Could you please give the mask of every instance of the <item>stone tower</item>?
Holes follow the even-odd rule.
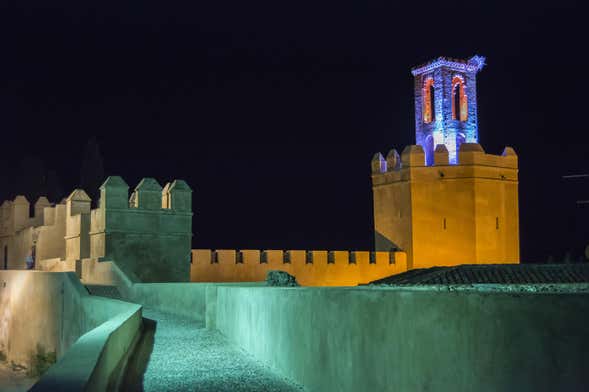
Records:
[[[190,266],[192,231],[192,190],[184,180],[175,180],[163,188],[154,178],[143,178],[129,197],[129,185],[120,176],[109,176],[100,188],[100,199],[99,208],[92,210],[90,220],[90,258],[106,261],[114,261],[134,282],[181,282],[190,280]]]
[[[416,128],[416,143],[424,148],[426,165],[433,165],[433,153],[436,145],[444,144],[448,150],[450,163],[455,165],[460,145],[465,142],[470,143],[478,143],[476,86],[476,75],[484,65],[484,57],[474,55],[468,60],[462,60],[440,57],[423,65],[415,67],[411,71],[414,77],[415,114]]]
[[[372,175],[376,250],[400,249],[407,252],[408,268],[423,268],[440,265],[487,263],[519,263],[518,159],[514,150],[507,146],[501,155],[486,154],[477,141],[475,73],[483,66],[483,58],[476,56],[467,61],[439,58],[425,65],[412,69],[415,76],[416,133],[417,145],[407,146],[400,155],[394,148],[384,157],[379,152],[372,158]]]

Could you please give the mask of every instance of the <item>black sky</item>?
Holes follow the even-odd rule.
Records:
[[[574,201],[589,198],[589,180],[563,181],[561,175],[589,172],[587,22],[584,10],[573,2],[458,2],[371,2],[294,2],[204,1],[203,2],[123,1],[19,2],[3,3],[0,9],[0,123],[4,194],[19,193],[14,177],[15,163],[27,154],[40,158],[58,174],[66,191],[78,185],[84,145],[94,135],[101,146],[106,174],[122,175],[133,188],[142,176],[154,176],[162,183],[173,178],[185,178],[194,189],[194,246],[220,248],[281,248],[370,249],[372,238],[370,163],[372,153],[415,143],[411,67],[441,55],[467,58],[476,53],[487,57],[487,65],[478,77],[479,138],[487,152],[500,153],[505,145],[514,146],[520,158],[520,220],[522,256],[525,261],[545,261],[549,255],[560,257],[568,250],[580,255],[589,238],[589,206],[577,206]]]

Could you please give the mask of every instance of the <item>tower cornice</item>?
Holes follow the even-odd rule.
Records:
[[[425,64],[417,66],[411,69],[412,76],[420,75],[441,67],[445,67],[455,71],[464,72],[477,72],[481,70],[485,64],[485,57],[476,55],[467,60],[450,58],[446,57],[440,57]]]

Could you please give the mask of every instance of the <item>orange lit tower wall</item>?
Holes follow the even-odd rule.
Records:
[[[440,144],[434,154],[434,166],[425,166],[425,153],[420,145],[406,146],[400,158],[394,149],[385,160],[380,153],[372,160],[375,236],[375,246],[377,251],[396,249],[407,252],[407,269],[446,265],[496,263],[519,263],[518,168],[517,156],[512,148],[506,147],[502,155],[486,154],[479,144],[463,143],[458,154],[458,165],[449,164],[448,150]]]

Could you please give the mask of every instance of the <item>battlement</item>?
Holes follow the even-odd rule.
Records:
[[[179,179],[167,184],[162,188],[160,184],[154,178],[143,178],[129,196],[129,185],[119,176],[109,176],[100,187],[100,198],[99,209],[107,209],[111,210],[120,209],[124,210],[133,209],[157,211],[164,209],[172,212],[187,213],[191,213],[192,208],[191,203],[191,195],[192,191],[185,181]]]
[[[465,263],[510,263],[519,261],[518,217],[518,158],[512,147],[506,147],[501,155],[487,154],[479,143],[461,143],[456,162],[452,164],[447,146],[439,143],[432,151],[432,161],[429,165],[422,145],[408,145],[400,155],[394,148],[384,157],[378,152],[371,161],[375,224],[375,250],[400,249],[407,252],[409,268],[416,268]]]
[[[191,282],[219,282],[264,281],[269,270],[280,270],[285,271],[296,277],[298,282],[303,285],[352,286],[373,281],[375,276],[386,276],[405,271],[407,267],[405,253],[381,251],[377,252],[361,251],[333,250],[237,250],[223,249],[219,250],[203,249],[194,249],[192,253]]]
[[[400,181],[419,180],[444,180],[460,178],[481,178],[494,179],[502,181],[517,181],[518,160],[515,151],[510,147],[506,147],[501,155],[487,154],[479,143],[462,143],[460,147],[457,164],[449,164],[449,153],[445,145],[437,145],[434,151],[434,163],[428,167],[422,145],[412,145],[405,147],[400,157],[396,149],[391,149],[385,159],[381,153],[376,153],[371,162],[373,185],[377,185]]]
[[[175,180],[163,187],[153,178],[143,178],[129,196],[129,185],[120,177],[111,175],[100,187],[100,200],[96,209],[91,210],[91,199],[83,189],[75,189],[61,203],[53,207],[45,197],[40,197],[35,204],[33,217],[29,216],[30,204],[24,196],[18,196],[12,201],[6,201],[0,207],[0,245],[4,250],[5,265],[15,268],[24,268],[24,261],[27,254],[35,252],[39,267],[43,268],[42,260],[66,260],[69,264],[87,258],[116,261],[143,281],[188,281],[190,274],[190,257],[192,230],[192,189],[182,180]]]
[[[100,187],[100,200],[98,208],[91,211],[90,224],[90,258],[113,260],[123,264],[143,281],[187,281],[189,277],[189,268],[190,246],[192,234],[192,191],[184,180],[175,180],[162,187],[154,178],[143,178],[130,194],[128,184],[120,176],[109,176]]]
[[[111,233],[118,232],[147,233],[172,233],[184,232],[186,227],[191,227],[192,209],[191,190],[184,180],[176,180],[166,184],[164,188],[153,178],[143,178],[130,195],[127,183],[120,176],[109,176],[100,188],[100,203],[97,209],[92,210],[90,235],[106,231]],[[98,254],[92,254],[92,257],[104,257]]]
[[[51,217],[54,216],[54,207],[45,196],[40,196],[34,204],[33,215],[30,214],[30,203],[24,195],[17,195],[14,200],[5,200],[0,207],[0,236],[14,235],[14,233],[27,228],[46,225],[50,225]]]
[[[31,212],[29,200],[24,196],[20,195],[11,201],[4,201],[0,207],[0,248],[3,252],[0,268],[23,269],[27,255],[34,253],[37,260],[44,258],[63,258],[65,254],[64,236],[66,224],[65,220],[66,204],[52,205],[46,197],[42,196],[37,199]]]

